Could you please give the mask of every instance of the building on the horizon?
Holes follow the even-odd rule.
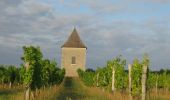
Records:
[[[61,62],[61,66],[63,69],[64,67],[66,72],[65,76],[68,77],[78,77],[77,69],[80,69],[85,70],[86,62],[86,52],[87,48],[83,42],[82,41],[76,29],[74,28],[73,32],[71,34],[68,39],[61,48],[62,50]]]

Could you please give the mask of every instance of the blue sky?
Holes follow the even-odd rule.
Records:
[[[88,47],[87,56],[87,67],[92,68],[101,67],[105,65],[107,61],[121,54],[125,58],[127,59],[127,63],[132,63],[133,59],[137,58],[141,59],[144,53],[148,53],[150,57],[151,61],[151,68],[154,70],[158,70],[162,68],[170,68],[170,53],[169,55],[170,47],[170,1],[168,0],[1,0],[0,3],[0,58],[0,64],[13,64],[18,65],[22,63],[20,59],[22,53],[22,46],[27,45],[39,45],[43,52],[45,58],[56,59],[60,66],[61,46],[66,40],[72,31],[74,26],[76,27],[82,39]]]

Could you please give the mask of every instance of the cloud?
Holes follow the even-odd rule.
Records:
[[[168,0],[125,0],[126,1],[131,3],[134,2],[142,3],[146,3],[159,4],[163,4],[170,3],[170,1]],[[122,1],[124,1],[122,0],[120,0]]]
[[[110,1],[104,2],[101,0],[96,1],[94,0],[90,1],[92,0],[70,0],[69,2],[65,1],[59,2],[64,5],[73,8],[71,7],[76,8],[81,8],[79,7],[84,6],[88,8],[95,13],[98,13],[96,14],[101,13],[101,14],[104,13],[108,13],[121,11],[126,5],[126,3],[120,5],[119,1],[118,3],[117,3]]]
[[[167,55],[169,50],[170,50],[169,42],[170,42],[168,38],[170,37],[169,31],[170,31],[166,25],[166,24],[162,26],[162,23],[155,21],[152,23],[145,22],[141,23],[133,22],[131,23],[123,21],[124,22],[110,22],[116,24],[114,25],[109,24],[111,23],[107,23],[107,25],[104,25],[105,27],[98,25],[96,25],[96,34],[90,36],[93,38],[87,40],[87,45],[90,46],[90,50],[89,55],[94,55],[98,57],[96,57],[97,62],[100,62],[100,65],[104,65],[107,60],[112,58],[116,56],[117,55],[121,54],[127,58],[129,64],[130,63],[131,63],[134,58],[142,58],[142,57],[144,53],[148,53],[150,55],[152,64],[152,69],[158,69],[164,66],[168,66],[168,61],[169,57],[165,56]],[[161,63],[161,59],[163,60],[164,64],[158,64],[158,62]],[[142,30],[144,31],[139,31],[137,34],[136,30]],[[90,59],[90,61],[94,61],[93,57]],[[92,30],[90,33],[94,33]],[[157,60],[159,57],[159,61]]]
[[[74,26],[76,26],[78,31],[80,34],[82,39],[88,47],[87,56],[87,66],[91,68],[95,68],[99,66],[104,66],[107,60],[111,59],[117,55],[122,54],[128,61],[130,64],[135,57],[141,58],[144,53],[148,53],[151,57],[152,67],[154,69],[159,69],[165,66],[168,66],[170,57],[166,56],[170,50],[169,42],[170,32],[170,21],[166,15],[162,15],[161,18],[144,19],[143,21],[135,21],[139,18],[134,16],[134,20],[130,20],[129,16],[122,16],[125,14],[121,11],[127,11],[127,7],[126,2],[116,2],[106,1],[108,2],[98,1],[76,0],[75,2],[69,1],[55,2],[57,6],[52,4],[43,2],[38,0],[37,1],[33,0],[2,0],[0,3],[0,8],[5,8],[0,10],[0,45],[2,49],[0,49],[0,56],[4,58],[0,58],[0,63],[5,64],[3,63],[17,64],[21,63],[20,57],[22,54],[22,45],[38,45],[41,47],[45,57],[53,59],[53,58],[57,58],[57,61],[60,62],[60,46],[64,43],[71,32]],[[82,7],[90,12],[88,13],[83,13],[75,12],[81,8],[82,10]],[[128,17],[125,19],[119,19],[119,16]],[[75,11],[71,11],[74,9]],[[66,10],[65,12],[62,10]],[[118,15],[118,17],[114,16]]]

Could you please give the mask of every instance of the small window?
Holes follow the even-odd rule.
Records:
[[[71,64],[76,64],[76,57],[74,56],[73,55]]]

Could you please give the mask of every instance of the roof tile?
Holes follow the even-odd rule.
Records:
[[[87,48],[83,42],[82,41],[75,27],[73,30],[73,31],[66,42],[64,44],[62,47],[62,48],[65,47],[69,47],[72,48],[70,47],[77,48]]]

